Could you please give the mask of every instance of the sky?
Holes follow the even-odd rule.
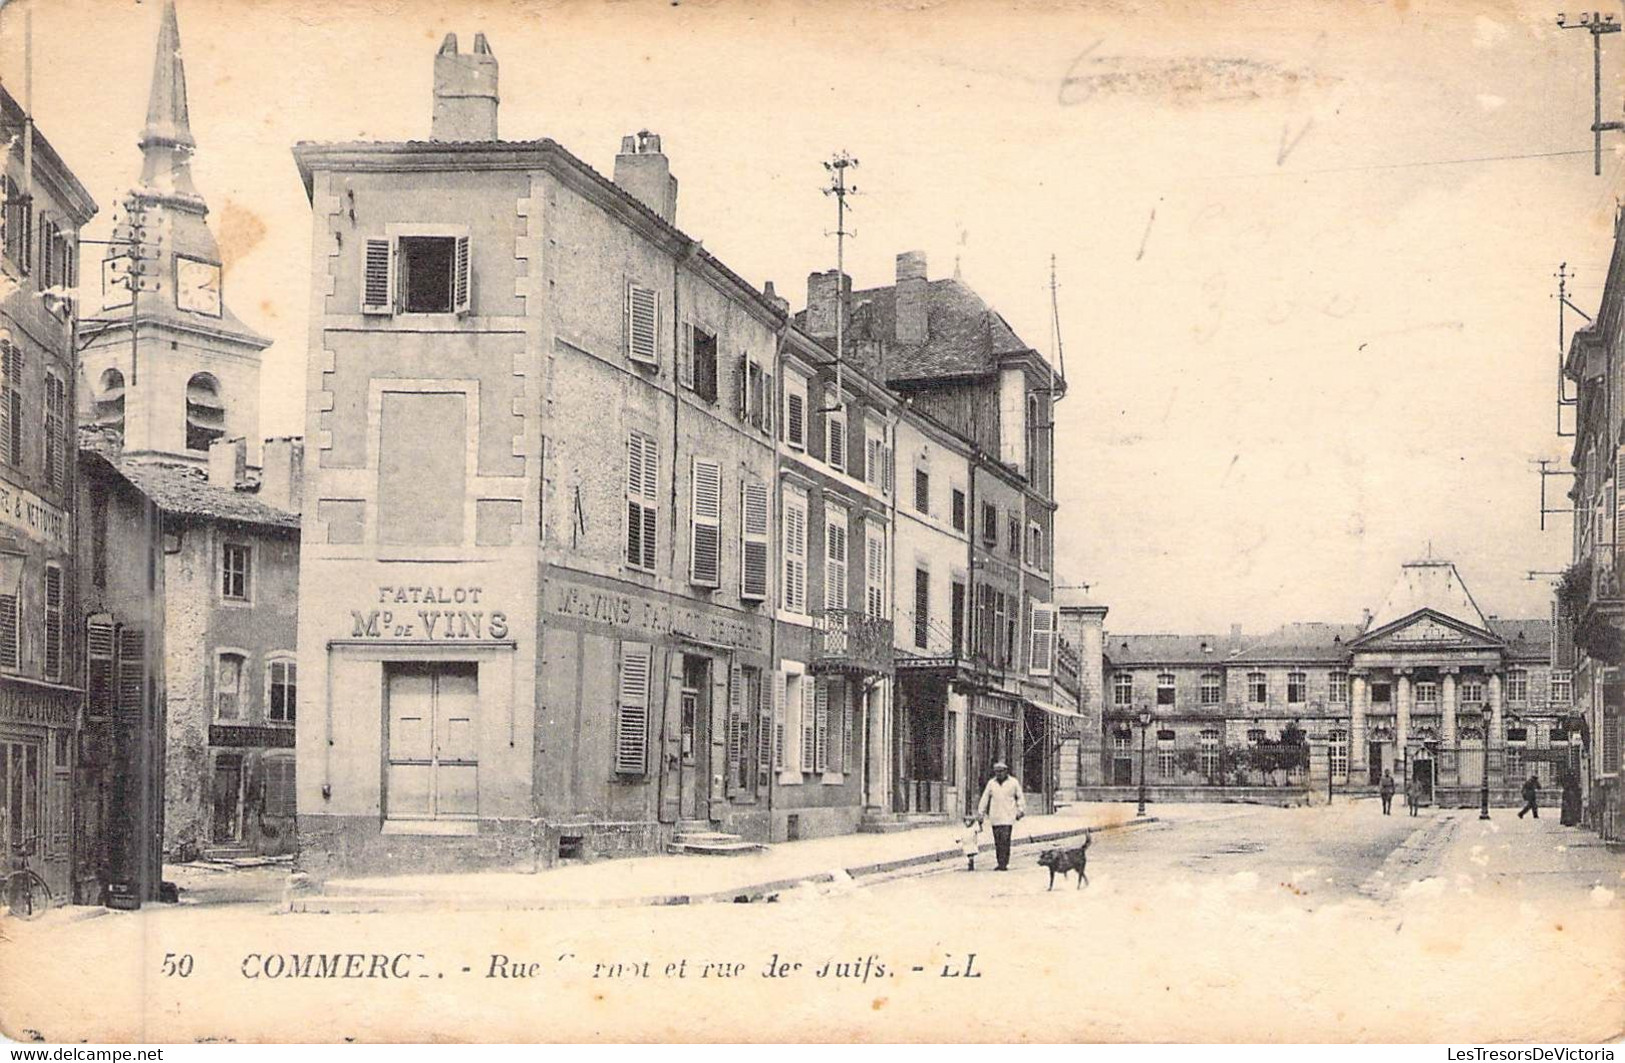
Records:
[[[1594,313],[1607,267],[1625,137],[1605,136],[1604,175],[1591,172],[1591,35],[1557,28],[1553,6],[1519,3],[931,3],[554,3],[496,0],[177,0],[197,152],[193,172],[226,257],[225,300],[246,323],[275,339],[263,362],[262,433],[301,433],[312,221],[289,147],[301,140],[426,138],[432,57],[445,33],[485,32],[499,61],[503,137],[551,137],[607,175],[622,134],[657,131],[681,184],[676,222],[743,276],[804,304],[806,274],[834,266],[834,220],[820,162],[841,149],[860,159],[847,262],[857,288],[891,283],[898,251],[924,250],[932,278],[959,272],[1038,351],[1053,352],[1049,260],[1054,254],[1069,396],[1058,406],[1057,574],[1108,604],[1111,631],[1263,630],[1291,620],[1351,621],[1380,603],[1405,559],[1452,558],[1487,614],[1545,616],[1551,587],[1527,572],[1560,569],[1570,554],[1570,517],[1539,527],[1536,458],[1568,459],[1556,429],[1557,265],[1568,262],[1576,305]],[[19,92],[23,4],[34,4],[34,97],[38,124],[104,208],[85,235],[104,237],[117,195],[134,181],[159,11],[156,0],[14,0],[0,19],[0,77]],[[1625,34],[1604,38],[1604,117],[1620,115]],[[1568,479],[1551,480],[1548,504],[1559,506]]]

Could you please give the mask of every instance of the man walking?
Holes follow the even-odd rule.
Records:
[[[1539,819],[1538,805],[1539,785],[1535,775],[1531,774],[1522,786],[1522,795],[1525,803],[1518,814],[1518,818],[1522,819],[1525,813],[1533,813],[1534,818]]]
[[[1001,761],[994,764],[994,777],[986,783],[979,805],[979,819],[991,822],[995,845],[996,871],[1008,871],[1013,825],[1025,815],[1025,803],[1020,783],[1010,776],[1008,765]]]
[[[1390,815],[1392,801],[1395,793],[1396,785],[1390,770],[1384,770],[1379,786],[1379,791],[1383,815]]]

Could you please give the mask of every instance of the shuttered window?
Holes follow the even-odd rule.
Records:
[[[20,664],[20,634],[21,630],[20,597],[18,593],[0,594],[0,669],[17,670]]]
[[[803,675],[798,678],[797,684],[800,694],[800,709],[801,741],[799,769],[804,773],[817,770],[817,705],[816,682],[813,676]]]
[[[144,631],[135,628],[123,627],[118,630],[116,671],[117,677],[116,706],[119,717],[139,722],[144,717],[146,678],[146,644]]]
[[[652,573],[655,568],[658,508],[658,445],[653,437],[641,432],[633,431],[628,436],[626,550],[627,565]]]
[[[728,772],[727,777],[727,788],[731,794],[741,789],[741,775],[746,749],[744,670],[740,664],[731,662],[729,670],[726,746]]]
[[[807,582],[807,524],[808,516],[806,495],[794,490],[787,490],[784,499],[784,568],[783,604],[786,610],[793,613],[803,614],[807,612],[806,590]]]
[[[45,678],[54,681],[62,679],[64,643],[63,614],[63,572],[59,566],[50,563],[44,570],[45,630]]]
[[[866,439],[865,479],[867,483],[880,489],[883,494],[889,495],[892,489],[891,476],[891,453],[879,429],[871,425],[869,434]]]
[[[840,770],[844,772],[856,771],[858,767],[855,750],[858,725],[857,702],[842,682],[840,689],[841,693],[842,739]]]
[[[23,457],[23,437],[24,417],[22,399],[22,377],[24,358],[22,350],[8,340],[0,340],[0,462],[16,467],[21,465]]]
[[[112,622],[102,615],[87,618],[85,639],[87,692],[87,710],[91,717],[110,717],[114,711],[115,628]]]
[[[454,313],[465,314],[470,310],[471,292],[471,257],[469,236],[464,235],[456,236],[454,270]]]
[[[361,311],[365,314],[392,314],[394,306],[394,276],[393,241],[386,238],[365,240],[362,284]]]
[[[785,750],[785,721],[787,676],[782,670],[774,670],[772,691],[766,711],[769,715],[761,737],[764,746],[762,758],[763,774],[767,774],[770,765],[772,770],[782,770],[784,766]]]
[[[653,289],[628,283],[625,300],[625,330],[628,357],[633,361],[653,366],[658,365],[659,294]]]
[[[715,587],[720,584],[721,513],[721,465],[713,460],[694,458],[692,463],[691,498],[690,582],[698,586]]]
[[[930,576],[927,570],[917,568],[915,574],[914,605],[914,641],[916,648],[923,649],[927,648],[929,643],[929,592]]]
[[[830,698],[830,681],[815,677],[811,682],[813,692],[814,710],[813,744],[814,756],[810,766],[814,771],[821,772],[829,770],[830,724],[829,702]]]
[[[844,610],[847,605],[848,573],[848,517],[845,510],[826,503],[826,511],[824,605],[826,609]]]
[[[759,602],[766,599],[768,590],[769,543],[768,487],[765,483],[758,481],[747,481],[741,484],[741,599]]]
[[[1030,673],[1036,676],[1047,676],[1053,673],[1055,627],[1055,610],[1053,605],[1035,602],[1032,607],[1031,625]]]
[[[615,740],[615,769],[617,773],[640,775],[647,773],[647,757],[649,710],[651,697],[652,647],[645,643],[622,642],[621,649]]]
[[[882,620],[886,614],[886,544],[884,527],[870,522],[867,527],[865,549],[866,578],[865,583],[865,604],[867,616]]]
[[[759,668],[734,664],[730,668],[728,738],[728,790],[731,796],[743,796],[754,792],[758,775],[757,761],[761,754],[762,746],[758,736],[763,718],[762,672]]]
[[[60,492],[65,491],[67,484],[67,452],[68,448],[67,423],[64,382],[54,375],[48,374],[45,379],[45,412],[44,427],[45,435],[44,472],[51,489]]]
[[[787,444],[797,449],[804,449],[806,444],[806,416],[807,394],[805,381],[795,377],[786,376],[784,381],[785,399],[785,436]]]
[[[839,404],[839,396],[831,388],[831,394],[825,403],[826,445],[825,461],[829,466],[842,472],[846,471],[846,419],[844,407]]]
[[[267,758],[263,763],[264,779],[264,813],[268,816],[282,818],[293,817],[296,812],[296,761],[294,757],[279,756]]]
[[[914,508],[917,513],[929,515],[930,509],[930,478],[928,470],[916,469],[914,475]]]

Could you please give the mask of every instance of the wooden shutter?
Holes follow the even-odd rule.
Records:
[[[1615,473],[1613,482],[1614,522],[1614,545],[1616,550],[1625,545],[1625,491],[1620,490],[1625,484],[1625,447],[1621,447],[1616,454]]]
[[[659,298],[657,292],[651,289],[629,284],[627,289],[626,308],[627,353],[631,360],[650,365],[658,365]]]
[[[123,626],[117,633],[117,673],[116,708],[119,716],[138,723],[144,716],[146,679],[146,648],[144,631]]]
[[[628,498],[626,536],[628,564],[650,570],[654,569],[657,528],[658,444],[652,437],[635,431],[628,434],[627,494]]]
[[[814,689],[816,684],[813,676],[804,673],[800,678],[801,704],[800,709],[801,743],[800,771],[807,772],[815,770],[817,748],[816,743],[816,703]]]
[[[846,430],[844,410],[835,403],[827,403],[831,411],[826,414],[827,436],[826,462],[832,467],[845,472],[846,466]]]
[[[394,241],[389,238],[377,239],[367,239],[363,248],[364,260],[361,306],[362,314],[392,314],[394,306],[395,292]]]
[[[807,517],[806,498],[788,492],[785,497],[784,532],[784,576],[783,601],[786,609],[801,614],[806,611]]]
[[[763,764],[771,763],[772,770],[782,770],[784,766],[785,748],[785,716],[787,680],[785,672],[779,669],[774,669],[769,711],[771,715],[770,727],[764,729],[764,733],[769,733],[772,737],[763,741],[771,741],[771,757],[764,757]]]
[[[615,771],[625,774],[645,774],[647,770],[647,755],[652,647],[645,643],[622,642],[615,746]]]
[[[929,608],[929,571],[922,569],[915,569],[914,615],[915,643],[917,648],[927,648],[928,642]]]
[[[1036,676],[1053,675],[1055,624],[1055,609],[1053,605],[1035,602],[1032,607],[1031,620],[1031,643],[1029,672]]]
[[[692,462],[691,495],[690,581],[698,586],[718,587],[720,580],[721,490],[721,465],[716,461],[694,458]]]
[[[747,354],[742,353],[737,360],[735,376],[737,403],[737,416],[741,422],[748,423],[750,419],[751,401],[753,393],[752,368]]]
[[[865,578],[866,610],[869,616],[880,620],[885,614],[885,531],[882,527],[868,526],[866,533],[866,567]]]
[[[20,663],[20,597],[16,594],[0,594],[0,667],[16,670]]]
[[[66,427],[65,388],[63,381],[49,374],[46,378],[46,474],[51,485],[56,491],[65,491],[67,483],[67,467],[66,456],[68,444]]]
[[[20,435],[20,403],[16,400],[20,397],[21,351],[8,340],[0,340],[0,461],[14,466],[19,464],[20,458],[17,445]]]
[[[786,403],[787,403],[786,428],[787,441],[793,446],[799,448],[805,448],[805,405],[806,399],[804,393],[787,388]]]
[[[471,304],[471,280],[470,239],[466,234],[456,237],[453,271],[454,311],[458,314],[468,314]]]
[[[774,375],[764,369],[762,376],[762,409],[763,413],[761,427],[765,433],[771,434],[774,429],[774,412],[776,404],[776,395],[774,387]]]
[[[767,598],[769,547],[768,489],[766,484],[758,481],[747,481],[741,484],[741,599],[759,601]]]
[[[683,386],[691,389],[695,387],[694,366],[694,325],[689,322],[684,322],[680,330],[677,371],[679,383]]]
[[[819,678],[808,677],[804,682],[811,681],[814,692],[814,765],[817,772],[829,771],[829,681]]]
[[[745,712],[744,671],[740,664],[731,662],[729,671],[727,734],[728,790],[736,789],[740,778],[740,767],[745,755]]]
[[[62,679],[63,631],[63,569],[53,565],[47,565],[44,575],[45,610],[45,677],[53,681]]]
[[[843,736],[841,770],[848,772],[855,771],[859,768],[855,760],[856,740],[859,718],[855,704],[862,699],[855,699],[842,683],[842,694]]]
[[[89,617],[86,622],[87,704],[89,715],[93,717],[111,717],[114,707],[115,628],[111,620],[103,615]]]
[[[824,604],[826,609],[844,610],[847,605],[848,574],[847,527],[844,511],[830,508],[826,518],[825,551],[826,555]]]

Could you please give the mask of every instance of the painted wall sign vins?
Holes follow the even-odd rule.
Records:
[[[593,622],[644,636],[678,635],[711,645],[765,652],[767,647],[763,623],[756,618],[738,616],[714,607],[692,607],[656,597],[636,596],[561,580],[552,578],[545,596],[549,610],[556,615]]]
[[[376,599],[381,608],[351,610],[351,638],[430,641],[457,641],[504,640],[511,634],[505,611],[488,608],[481,603],[483,588],[478,586],[407,586],[379,585]]]
[[[29,491],[0,479],[0,526],[14,530],[36,541],[64,547],[69,543],[68,518],[65,511],[45,501]]]

